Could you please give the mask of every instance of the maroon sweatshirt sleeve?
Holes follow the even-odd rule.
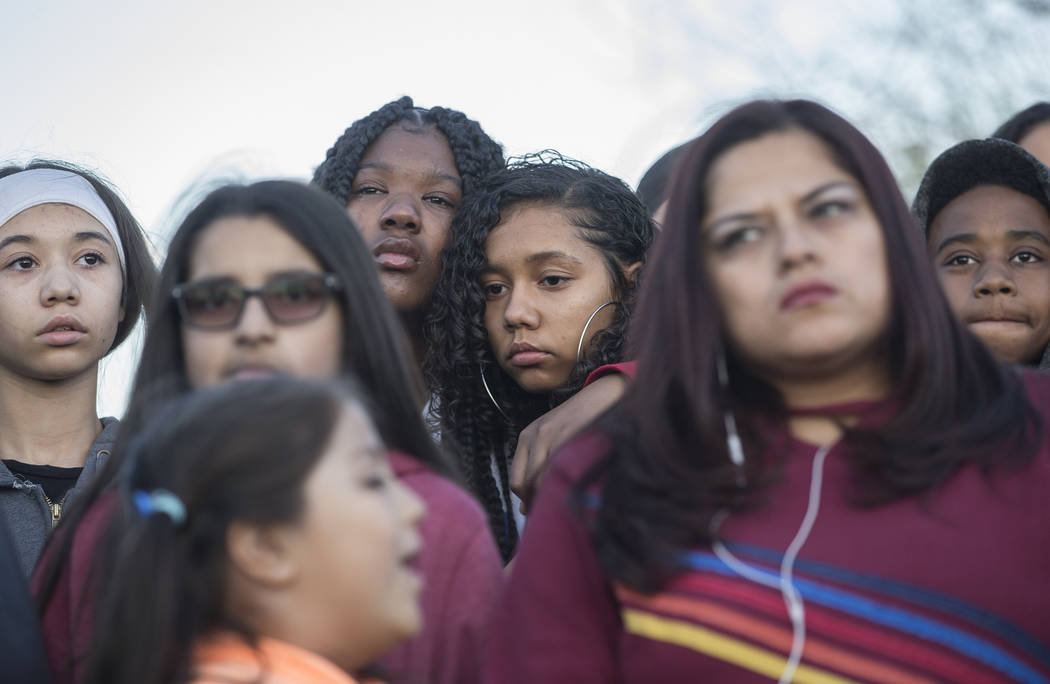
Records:
[[[419,635],[398,647],[382,659],[381,666],[396,678],[408,682],[426,682],[430,684],[475,684],[479,681],[481,656],[493,608],[504,582],[503,567],[484,513],[480,507],[464,490],[407,456],[392,453],[391,458],[397,476],[423,500],[427,509],[420,531],[424,542],[419,564],[424,581],[421,601],[424,618],[423,630]]]
[[[489,621],[497,598],[504,585],[503,566],[486,521],[482,520],[483,527],[478,529],[474,537],[463,549],[459,557],[458,570],[450,575],[449,583],[444,589],[450,598],[445,604],[445,613],[440,623],[447,626],[443,653],[434,679],[428,680],[434,684],[469,684],[480,682],[480,665],[489,627]]]
[[[586,469],[604,446],[601,438],[587,436],[578,440],[561,451],[553,464],[528,521],[507,587],[497,608],[484,664],[482,682],[494,684],[557,682],[561,684],[607,684],[619,681],[617,662],[617,647],[621,630],[620,619],[610,590],[597,563],[587,533],[570,508],[568,498],[571,485]]]
[[[604,365],[597,368],[589,374],[585,382],[585,386],[606,375],[613,373],[621,373],[627,376],[632,380],[636,377],[637,361],[626,361],[624,362]]]

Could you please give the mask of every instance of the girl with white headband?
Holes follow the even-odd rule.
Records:
[[[0,511],[12,533],[20,563],[27,576],[32,571],[49,532],[107,458],[117,427],[115,418],[98,418],[96,406],[98,362],[129,335],[150,295],[155,272],[140,225],[114,191],[92,174],[63,163],[35,162],[26,167],[10,166],[0,169],[0,461]]]
[[[522,158],[494,175],[466,202],[455,220],[428,326],[427,378],[437,399],[442,435],[460,448],[462,470],[485,506],[505,561],[512,557],[522,522],[522,503],[511,493],[512,465],[522,429],[581,390],[588,373],[603,364],[621,361],[623,338],[640,272],[655,231],[644,206],[622,181],[556,153],[547,152]]]

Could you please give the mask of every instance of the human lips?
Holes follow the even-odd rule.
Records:
[[[1028,316],[1018,312],[1004,312],[984,313],[968,317],[966,321],[969,326],[975,326],[979,328],[992,327],[1030,326],[1030,320]]]
[[[813,280],[802,283],[791,288],[783,297],[780,302],[780,310],[787,311],[812,306],[838,295],[838,290],[829,284],[818,280]]]
[[[417,580],[422,581],[421,561],[422,547],[422,542],[417,531],[411,535],[411,542],[406,545],[406,550],[400,555],[400,566],[407,572]]]
[[[407,238],[387,238],[378,243],[372,250],[374,260],[382,269],[394,271],[408,271],[415,270],[419,265],[421,253],[417,245],[411,240]]]
[[[41,338],[48,344],[52,346],[68,346],[76,343],[86,335],[87,331],[85,327],[76,316],[66,314],[53,317],[46,325],[37,332],[37,336]]]
[[[274,376],[279,373],[278,369],[268,364],[259,362],[241,362],[227,368],[224,374],[227,380],[247,380],[262,379]]]
[[[536,365],[550,355],[549,353],[541,350],[526,342],[518,342],[512,344],[507,354],[508,361],[513,365],[519,367],[528,367]]]

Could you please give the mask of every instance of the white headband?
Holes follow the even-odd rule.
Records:
[[[0,178],[0,228],[19,213],[34,206],[52,203],[68,204],[81,209],[101,223],[109,234],[115,246],[122,272],[126,271],[124,248],[112,214],[92,185],[83,177],[70,171],[48,168],[40,168],[22,171]]]

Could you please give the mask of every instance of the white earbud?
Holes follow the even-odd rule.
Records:
[[[779,577],[775,580],[766,572],[755,569],[735,557],[722,542],[717,539],[711,543],[715,555],[732,570],[743,578],[780,590],[792,627],[793,637],[791,650],[778,684],[787,684],[791,682],[801,660],[806,639],[804,602],[793,582],[793,570],[796,559],[811,532],[819,512],[824,464],[830,448],[825,446],[819,448],[815,454],[812,469],[808,503],[803,519],[796,534],[787,548],[781,561]],[[716,533],[728,516],[728,511],[718,511],[712,520],[712,535]]]

